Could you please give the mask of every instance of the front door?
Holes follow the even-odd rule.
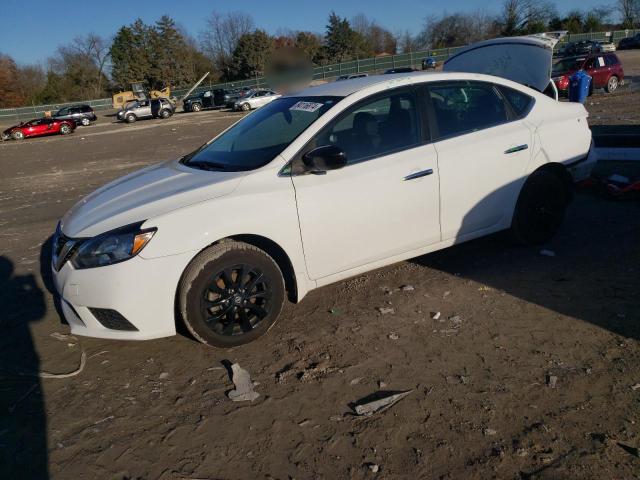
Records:
[[[346,153],[347,166],[322,175],[305,173],[293,174],[300,227],[305,257],[309,274],[312,279],[318,279],[408,252],[440,241],[438,173],[436,152],[433,145],[424,143],[417,97],[413,90],[404,88],[388,91],[363,100],[340,115],[326,127],[304,148],[303,152],[325,145],[336,145]]]

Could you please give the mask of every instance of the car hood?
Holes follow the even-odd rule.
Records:
[[[464,48],[444,63],[443,70],[486,74],[505,78],[542,91],[546,88],[550,81],[551,73],[553,49],[559,38],[542,34],[522,37],[499,38],[476,43]]]
[[[213,172],[189,168],[176,161],[172,161],[148,167],[116,180],[100,188],[80,201],[62,217],[60,226],[64,235],[73,238],[92,237],[110,230],[158,216],[183,207],[229,194],[235,189],[246,172]]]

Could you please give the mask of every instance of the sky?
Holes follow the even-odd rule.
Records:
[[[146,23],[154,23],[162,14],[168,14],[195,37],[205,28],[207,15],[214,9],[222,13],[238,10],[251,14],[257,27],[273,34],[280,28],[324,32],[329,12],[333,10],[340,16],[350,18],[361,12],[393,32],[408,30],[414,33],[420,31],[425,16],[460,11],[472,12],[485,8],[488,12],[495,13],[501,8],[502,0],[383,0],[245,0],[239,1],[199,0],[112,0],[108,1],[90,0],[34,0],[26,2],[22,0],[1,0],[2,12],[12,12],[4,17],[0,30],[0,53],[9,54],[20,64],[40,63],[53,54],[59,45],[70,42],[74,37],[92,32],[107,37],[112,36],[120,26],[132,23],[138,16]],[[556,5],[561,14],[575,8],[584,9],[602,5],[607,0],[557,0]]]

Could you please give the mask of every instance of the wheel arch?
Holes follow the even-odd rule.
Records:
[[[262,250],[274,260],[280,269],[283,275],[287,297],[292,303],[297,303],[298,299],[298,292],[297,279],[292,261],[284,249],[276,242],[262,235],[250,234],[239,234],[226,237],[207,245],[196,253],[187,264],[185,270],[200,253],[213,246],[230,240],[249,244]],[[176,301],[179,294],[179,282],[176,288]],[[183,270],[181,277],[185,274]]]
[[[571,175],[566,166],[560,163],[554,162],[550,162],[540,166],[529,174],[531,175],[539,171],[546,171],[552,173],[558,177],[562,182],[566,189],[569,201],[573,198],[573,179]]]

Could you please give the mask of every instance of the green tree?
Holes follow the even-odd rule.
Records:
[[[235,49],[234,49],[231,61],[231,73],[232,78],[226,80],[247,79],[263,75],[274,48],[273,40],[264,30],[255,30],[254,32],[245,34],[241,36]]]
[[[112,78],[116,86],[121,89],[127,89],[132,81],[149,81],[151,73],[151,59],[152,55],[151,42],[151,33],[150,28],[143,23],[141,19],[137,19],[132,25],[121,27],[114,38],[110,51],[112,66]]]
[[[161,89],[168,85],[175,87],[182,87],[195,82],[195,73],[190,64],[190,49],[183,35],[176,27],[174,20],[164,14],[153,28],[149,30],[150,39],[151,63],[149,72],[147,76],[150,88]]]
[[[322,38],[317,34],[310,32],[301,31],[296,34],[295,39],[294,46],[305,54],[307,58],[315,64],[320,65],[326,62],[327,53],[322,43]]]
[[[351,28],[349,21],[345,18],[339,17],[335,12],[331,12],[329,18],[329,22],[326,28],[325,42],[329,61],[338,62],[346,61],[359,56],[367,56],[371,53],[367,49],[365,40],[360,34]]]

